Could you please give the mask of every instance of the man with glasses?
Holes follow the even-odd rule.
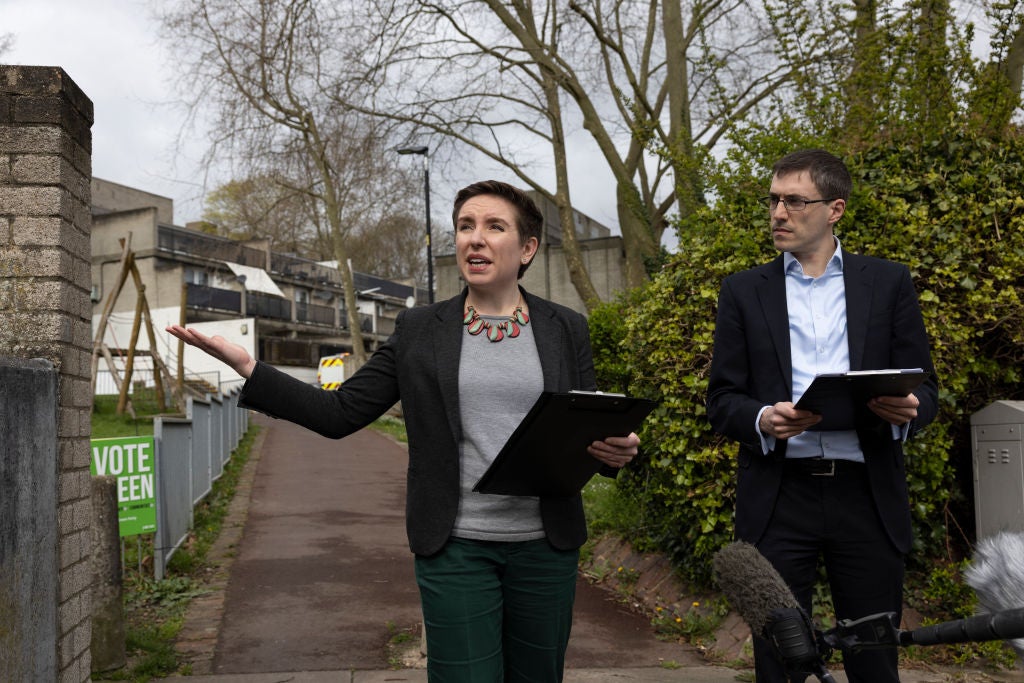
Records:
[[[776,567],[808,614],[821,556],[838,619],[852,619],[883,612],[901,613],[904,557],[911,547],[911,527],[902,442],[933,420],[937,411],[937,386],[921,312],[908,269],[904,265],[844,251],[833,229],[843,215],[853,182],[842,160],[822,150],[803,150],[786,155],[774,165],[769,197],[764,199],[769,215],[772,240],[780,255],[770,263],[726,277],[720,291],[707,409],[714,430],[739,442],[735,524],[737,538],[753,544]],[[846,431],[817,431],[821,416],[794,407],[816,374],[887,368],[921,368],[929,371],[929,378],[909,396],[876,397],[867,402],[868,418]],[[845,670],[851,683],[886,683],[899,681],[895,648],[845,655]],[[790,681],[766,639],[754,638],[757,683]]]

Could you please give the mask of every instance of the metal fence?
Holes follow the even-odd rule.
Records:
[[[156,454],[157,528],[154,540],[154,572],[157,580],[164,577],[167,564],[185,539],[194,522],[194,508],[210,493],[213,484],[223,473],[226,464],[249,426],[249,411],[238,406],[240,389],[216,395],[208,394],[205,400],[188,398],[185,418],[154,417],[154,437]]]

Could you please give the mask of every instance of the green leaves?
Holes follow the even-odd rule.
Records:
[[[994,140],[972,132],[953,132],[924,146],[895,140],[847,157],[856,189],[837,231],[847,249],[905,263],[912,271],[939,378],[941,410],[937,421],[907,444],[907,469],[916,539],[915,562],[946,555],[950,546],[961,545],[973,526],[970,426],[970,415],[997,399],[1024,399],[1024,304],[1024,201],[1015,189],[1024,175],[1024,137]],[[715,174],[713,192],[718,201],[677,225],[681,247],[645,287],[595,311],[591,318],[598,375],[627,392],[663,401],[648,419],[642,436],[644,457],[617,481],[642,510],[644,540],[669,552],[687,577],[708,580],[710,555],[731,539],[736,446],[712,432],[705,416],[705,397],[719,284],[725,275],[769,260],[775,253],[766,233],[768,217],[755,199],[766,184],[772,156],[781,145],[775,131],[752,132]]]

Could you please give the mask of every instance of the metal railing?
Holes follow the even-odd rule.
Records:
[[[194,523],[194,509],[211,491],[214,482],[223,474],[225,466],[249,426],[249,411],[238,406],[240,389],[233,389],[228,393],[208,394],[206,399],[188,398],[185,418],[154,417],[154,432],[157,491],[156,499],[157,527],[154,540],[154,574],[158,580],[164,577],[168,562],[187,536]]]
[[[295,302],[296,318],[298,322],[311,323],[334,327],[336,322],[335,317],[335,310],[333,307],[307,303]]]
[[[188,307],[227,311],[237,313],[241,312],[241,292],[188,283],[186,294],[186,302]]]
[[[246,246],[240,242],[223,237],[205,234],[173,226],[161,225],[158,229],[158,249],[176,254],[189,255],[201,255],[207,259],[231,262],[258,268],[265,268],[267,260],[266,251]]]
[[[151,366],[145,367],[152,362],[145,357],[136,359],[136,365],[133,369],[131,385],[128,390],[129,395],[134,394],[137,387],[149,392],[155,387],[155,373]],[[111,370],[97,369],[95,395],[116,395],[120,393]],[[197,385],[203,384],[224,389],[221,384],[220,371],[209,371],[200,373],[188,372],[184,373],[186,382],[191,382]],[[171,389],[165,385],[165,391],[169,394]]]
[[[312,303],[295,302],[275,296],[253,291],[244,292],[246,307],[242,307],[242,292],[189,283],[187,287],[186,299],[187,307],[233,313],[250,317],[279,321],[293,321],[340,330],[348,330],[348,322],[343,304],[336,307]],[[387,336],[394,330],[394,318],[378,314],[376,334]],[[360,329],[366,333],[374,332],[374,315],[359,313]]]

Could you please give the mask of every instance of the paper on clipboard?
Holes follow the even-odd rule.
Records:
[[[591,442],[613,436],[624,436],[638,430],[644,419],[656,405],[654,401],[615,394],[573,391],[569,392],[543,392],[473,489],[482,493],[535,496],[571,496],[577,494],[602,465],[585,450]]]
[[[868,399],[879,396],[906,396],[924,382],[929,373],[920,368],[906,369],[866,370],[841,373],[818,374],[794,407],[823,415],[823,420],[809,429],[813,431],[842,430],[854,429],[873,415],[866,406]]]

